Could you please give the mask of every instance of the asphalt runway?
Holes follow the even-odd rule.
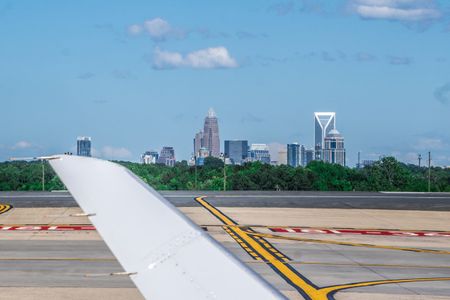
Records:
[[[378,299],[439,300],[450,298],[450,194],[325,193],[305,192],[229,192],[225,193],[205,192],[206,199],[192,192],[164,192],[163,194],[184,213],[242,261],[291,299],[330,300]],[[143,300],[128,276],[109,275],[123,270],[96,231],[42,231],[28,230],[8,231],[0,228],[0,299],[89,299],[108,298],[112,300]],[[0,210],[0,225],[6,228],[10,225],[90,224],[87,217],[73,217],[81,211],[69,194],[63,192],[0,193],[0,204],[12,204],[13,208]],[[401,235],[377,235],[378,230],[384,229],[402,231]],[[272,231],[270,227],[291,228],[302,227],[304,231],[298,232],[294,230]],[[427,233],[438,232],[442,235],[411,235],[411,231]],[[346,235],[335,228],[352,229]],[[365,229],[369,234],[351,234]],[[338,232],[325,235],[324,230]]]
[[[329,208],[352,209],[378,209],[401,210],[442,211],[450,211],[450,193],[381,193],[359,192],[271,192],[249,191],[213,192],[207,191],[203,192],[189,191],[161,191],[160,193],[173,204],[178,207],[188,207],[199,206],[193,199],[200,194],[208,197],[208,201],[215,206],[226,207],[269,207],[300,208]],[[6,202],[16,207],[74,207],[78,206],[70,194],[66,192],[0,192],[0,201]]]

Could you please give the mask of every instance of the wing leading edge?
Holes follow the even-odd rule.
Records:
[[[200,228],[180,212],[158,193],[125,168],[117,164],[99,159],[75,156],[60,155],[48,160],[50,164],[94,225],[126,272],[131,273],[130,277],[146,299],[284,299],[282,295],[258,275],[248,268]]]

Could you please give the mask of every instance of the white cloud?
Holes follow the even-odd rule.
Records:
[[[27,149],[33,147],[33,146],[30,142],[26,141],[20,141],[16,143],[12,148],[13,150],[20,149]]]
[[[352,11],[360,16],[360,17],[370,19],[381,19],[403,21],[420,21],[436,19],[441,17],[441,12],[438,10],[434,0],[349,0],[349,6]]]
[[[155,19],[148,20],[144,22],[144,27],[149,35],[153,38],[156,39],[165,39],[172,31],[173,30],[168,22],[160,18],[153,18]]]
[[[128,33],[135,36],[139,35],[143,33],[147,33],[154,41],[163,41],[169,38],[183,38],[187,35],[183,30],[172,27],[168,21],[158,17],[156,18],[144,21],[142,24],[133,24],[128,27]]]
[[[106,146],[101,149],[101,156],[107,159],[123,159],[130,158],[132,155],[131,151],[126,148],[122,147],[118,147],[118,148],[110,146]]]
[[[217,68],[234,68],[239,66],[235,59],[231,57],[228,51],[225,47],[220,46],[218,47],[213,47],[191,52],[184,55],[178,52],[163,51],[158,48],[154,51],[153,67],[157,69],[179,68],[183,67],[208,69]]]
[[[128,33],[131,35],[138,35],[143,31],[143,27],[141,25],[137,24],[133,24],[128,27]]]

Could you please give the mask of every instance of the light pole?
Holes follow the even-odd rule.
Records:
[[[226,191],[226,182],[227,178],[226,169],[226,157],[224,153],[222,155],[224,165],[223,168],[223,191]]]

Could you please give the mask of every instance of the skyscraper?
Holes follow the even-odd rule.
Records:
[[[220,140],[219,135],[218,120],[214,110],[210,108],[204,122],[203,139],[203,147],[206,147],[209,151],[211,156],[216,157],[220,157]]]
[[[199,156],[200,149],[202,148],[204,143],[203,140],[203,131],[198,131],[200,132],[196,133],[194,140],[194,156],[197,157]]]
[[[91,155],[91,138],[89,137],[83,137],[81,136],[77,138],[77,155],[80,156],[85,156],[90,157]]]
[[[344,139],[340,133],[336,129],[332,129],[324,139],[323,158],[324,161],[329,163],[338,164],[344,166],[346,165],[346,156],[344,144]]]
[[[304,167],[305,165],[306,167],[306,149],[303,144],[300,148],[300,165]]]
[[[335,112],[315,112],[315,142],[314,146],[315,154],[315,160],[323,160],[323,154],[324,140],[327,135],[331,130],[336,128],[336,119]]]
[[[233,164],[240,165],[247,158],[248,154],[248,141],[246,140],[226,140],[224,143],[224,152],[225,158],[229,158]]]
[[[291,144],[287,144],[287,164],[290,166],[294,167],[298,167],[300,163],[300,145],[297,143],[293,143]]]

